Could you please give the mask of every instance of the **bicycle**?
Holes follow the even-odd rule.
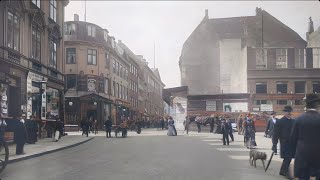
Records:
[[[1,174],[7,165],[8,164],[9,156],[9,150],[8,146],[6,142],[3,138],[0,138],[0,174]]]

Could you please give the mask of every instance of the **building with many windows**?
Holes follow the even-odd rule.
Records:
[[[256,8],[256,16],[251,16],[224,18],[217,18],[209,19],[207,10],[202,21],[196,28],[185,42],[182,51],[179,63],[181,74],[181,86],[188,86],[188,113],[202,114],[208,114],[216,112],[237,112],[254,111],[258,112],[265,111],[281,111],[284,105],[292,105],[296,112],[301,112],[304,110],[303,99],[306,93],[317,92],[318,83],[320,79],[320,70],[316,60],[317,52],[313,49],[293,30],[262,9]],[[206,101],[210,104],[215,103],[214,108],[206,108]],[[309,37],[314,37],[309,30]]]
[[[63,118],[64,70],[63,58],[64,54],[63,33],[64,9],[70,1],[66,0],[59,1],[55,0],[42,1],[38,0],[26,0],[24,1],[0,1],[0,77],[1,99],[1,117],[18,117],[22,115],[29,119],[33,116],[33,119],[46,121],[44,120],[54,119],[58,117]]]

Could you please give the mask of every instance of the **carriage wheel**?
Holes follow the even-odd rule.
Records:
[[[0,173],[4,170],[8,162],[9,156],[9,149],[5,141],[4,140],[0,140]]]

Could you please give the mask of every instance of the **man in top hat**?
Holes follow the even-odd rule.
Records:
[[[267,125],[265,133],[265,137],[271,138],[273,136],[273,132],[276,121],[275,114],[276,116],[276,112],[272,111],[270,114],[270,115],[267,113],[265,113],[267,117],[268,121],[267,120]]]
[[[279,174],[288,178],[290,178],[289,175],[289,168],[291,161],[294,156],[294,149],[290,143],[290,134],[294,123],[294,119],[292,119],[291,114],[293,110],[291,106],[285,106],[283,110],[285,114],[281,119],[277,120],[275,126],[274,125],[274,130],[272,138],[273,145],[272,149],[275,151],[278,141],[280,138],[280,154],[283,161]]]
[[[307,111],[297,118],[293,126],[291,134],[291,141],[296,150],[295,157],[294,172],[294,176],[302,180],[308,179],[312,176],[316,176],[316,180],[320,179],[320,145],[319,141],[320,133],[320,113],[318,112],[320,108],[320,96],[317,94],[308,94],[305,99]]]

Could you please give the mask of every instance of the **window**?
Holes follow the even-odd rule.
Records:
[[[87,26],[88,36],[95,37],[95,32],[96,34],[95,27],[93,25],[89,25]]]
[[[117,82],[117,88],[116,86],[117,94],[118,99],[120,96],[119,92],[120,92],[119,88],[119,84]]]
[[[116,62],[116,73],[119,77],[119,62]]]
[[[256,92],[257,94],[262,93],[267,93],[267,84],[265,83],[256,83]]]
[[[72,23],[67,23],[69,24],[65,24],[65,35],[71,35],[75,34],[76,30],[76,25]]]
[[[56,17],[57,13],[56,15],[57,5],[57,1],[55,0],[50,0],[50,18],[54,21],[56,22]]]
[[[305,59],[306,61],[305,53],[305,49],[298,49],[297,55],[298,55],[295,59],[295,68],[305,68]]]
[[[56,42],[55,42],[52,40],[50,40],[50,53],[49,66],[53,68],[57,68],[57,46]]]
[[[314,81],[313,84],[313,93],[320,93],[320,81]]]
[[[110,65],[109,57],[108,53],[105,53],[105,65],[107,66],[105,66],[108,70],[110,67],[109,63]]]
[[[277,82],[277,93],[282,94],[284,93],[285,95],[287,92],[287,83],[283,82]]]
[[[287,105],[288,103],[288,101],[286,100],[277,100],[277,104],[280,105]]]
[[[320,48],[314,48],[312,49],[313,51],[313,68],[320,68]]]
[[[305,93],[305,84],[307,84],[303,81],[297,81],[299,82],[295,82],[295,93]]]
[[[296,100],[294,101],[295,105],[303,105],[303,100]]]
[[[123,87],[124,86],[120,85],[120,97],[122,100],[123,96]]]
[[[267,49],[256,49],[256,69],[263,69],[267,68]]]
[[[105,88],[105,94],[109,94],[109,79],[106,78],[105,81],[105,85],[104,90]]]
[[[115,98],[116,94],[116,84],[114,80],[113,82],[112,86],[113,84],[113,89],[112,93]]]
[[[276,68],[287,68],[287,49],[276,49]]]
[[[66,48],[66,63],[69,64],[75,64],[76,62],[76,48]]]
[[[106,31],[104,31],[104,38],[107,43],[108,40],[108,32]]]
[[[265,104],[269,104],[267,100],[254,100],[254,104],[257,105]]]
[[[20,18],[16,15],[10,12],[8,12],[8,16],[7,33],[7,45],[8,47],[13,49],[17,51],[19,51],[20,43]]]
[[[87,54],[88,54],[87,59],[88,66],[89,65],[96,65],[97,61],[97,51],[92,49],[88,49]]]
[[[37,60],[40,61],[41,57],[41,33],[39,29],[33,26],[32,27],[32,54],[31,56],[32,58]]]
[[[121,64],[120,65],[120,77],[124,78],[123,77],[123,68]]]
[[[40,7],[40,0],[32,0],[32,3],[38,7],[39,9]]]
[[[74,75],[68,74],[67,76],[66,74],[67,88],[68,89],[75,89],[76,88],[76,84],[77,80],[76,82],[77,76],[78,75]]]
[[[113,69],[113,73],[116,74],[116,62],[117,61],[113,60],[113,67],[112,65]]]

